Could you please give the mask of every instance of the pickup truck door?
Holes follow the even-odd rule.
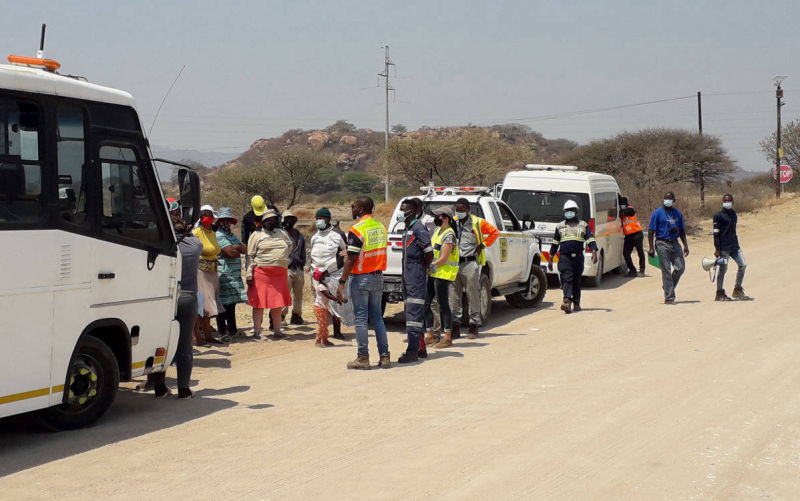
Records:
[[[521,225],[509,207],[501,202],[497,202],[501,220],[503,225],[502,233],[508,241],[508,282],[515,281],[520,282],[524,281],[526,277],[524,276],[528,262],[528,249],[532,239],[524,233]]]

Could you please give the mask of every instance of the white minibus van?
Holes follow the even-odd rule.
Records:
[[[612,176],[592,172],[580,171],[574,166],[528,164],[524,170],[508,172],[502,184],[500,198],[508,204],[522,223],[533,229],[536,236],[540,238],[542,252],[546,258],[557,223],[563,220],[563,204],[572,198],[579,206],[578,217],[588,223],[596,238],[599,251],[597,264],[592,264],[590,252],[585,254],[584,275],[591,286],[599,286],[605,273],[612,270],[621,270],[625,263],[622,255],[624,238],[619,217],[618,200],[620,193],[618,184]],[[546,262],[542,260],[546,272],[553,273],[546,270]]]
[[[44,424],[53,429],[76,428],[91,423],[109,409],[120,381],[167,369],[178,342],[178,327],[175,316],[180,260],[164,197],[131,94],[56,73],[60,65],[49,59],[9,56],[10,65],[0,65],[0,260],[2,264],[0,294],[0,417],[36,410]],[[199,180],[195,172],[179,171],[183,215],[191,217],[199,212]]]

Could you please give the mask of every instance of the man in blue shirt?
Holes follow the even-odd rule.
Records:
[[[733,259],[738,266],[735,287],[733,291],[733,299],[750,300],[751,298],[745,294],[742,285],[745,272],[747,266],[739,243],[736,229],[738,220],[737,214],[733,208],[734,200],[732,194],[725,194],[723,198],[722,209],[713,217],[713,234],[715,250],[715,258],[724,257],[724,263],[720,265],[717,276],[717,286],[716,301],[728,301],[732,299],[726,295],[724,288],[724,280],[728,265],[728,259]]]
[[[648,242],[649,246],[648,253],[651,257],[658,253],[662,277],[662,283],[665,299],[665,304],[672,305],[676,304],[675,297],[675,288],[685,269],[684,257],[689,256],[689,249],[686,237],[684,220],[680,211],[674,207],[675,197],[674,192],[667,192],[664,196],[663,205],[654,211],[651,215],[648,227]],[[679,237],[683,245],[683,250],[678,242]]]

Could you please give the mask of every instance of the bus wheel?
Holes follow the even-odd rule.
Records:
[[[87,335],[76,349],[71,359],[64,388],[63,400],[61,404],[39,411],[39,421],[45,428],[56,431],[80,428],[93,422],[106,412],[113,402],[119,383],[120,375],[117,360],[108,346],[96,338]]]

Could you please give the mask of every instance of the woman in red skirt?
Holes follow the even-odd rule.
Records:
[[[254,338],[260,340],[264,309],[269,309],[274,329],[272,336],[275,340],[283,337],[281,330],[281,312],[283,307],[291,305],[291,297],[288,285],[288,264],[292,245],[290,237],[279,226],[279,216],[274,210],[267,210],[261,217],[261,230],[251,234],[247,244],[246,280],[248,285],[248,304],[253,307]]]

